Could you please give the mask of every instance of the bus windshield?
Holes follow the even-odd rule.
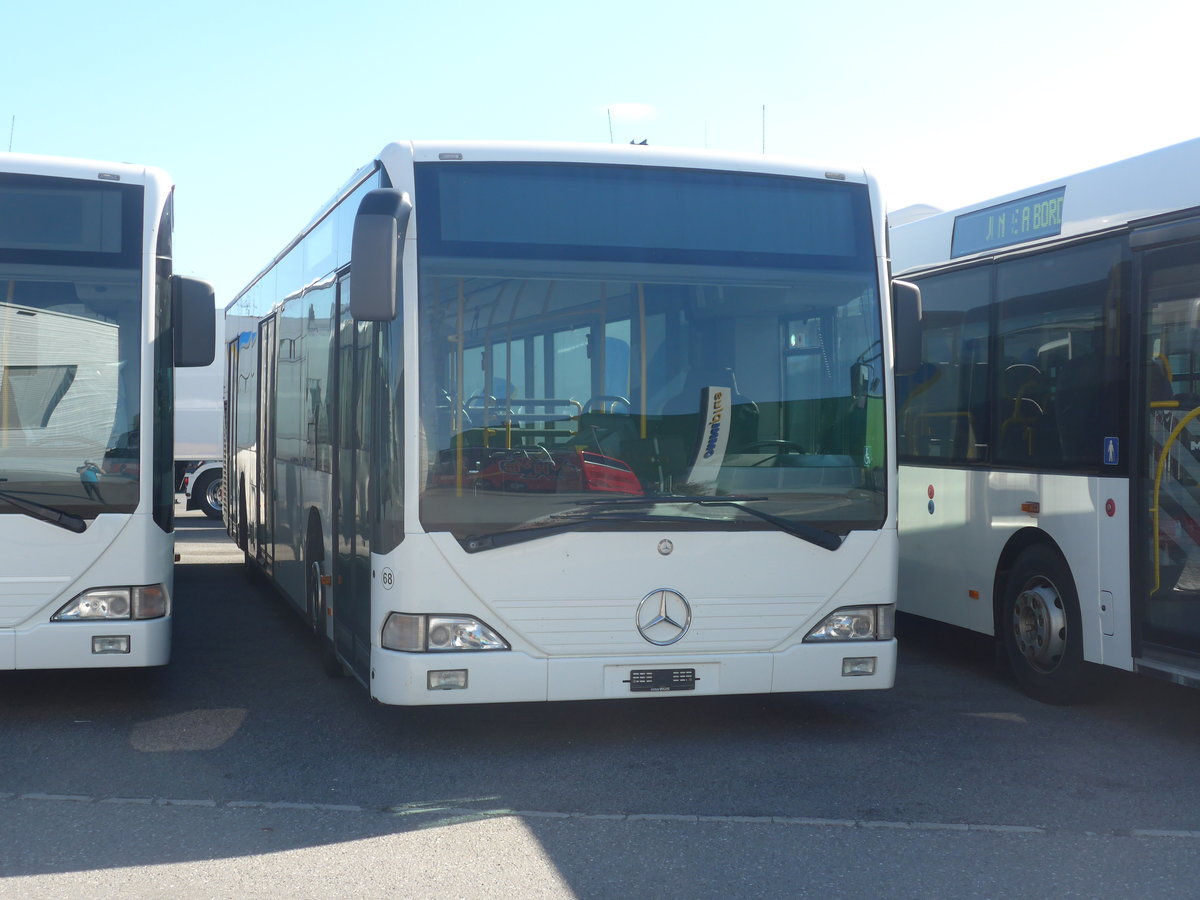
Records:
[[[557,533],[558,527],[608,529],[651,528],[779,528],[800,535],[880,527],[885,516],[886,467],[879,288],[867,187],[860,184],[757,174],[603,165],[452,163],[418,165],[416,201],[420,290],[422,470],[421,522],[428,531],[449,531],[469,547],[488,547],[484,539],[517,531]]]
[[[24,513],[47,519],[47,510],[89,520],[102,512],[132,512],[138,503],[141,301],[141,188],[52,179],[8,175],[0,184],[0,513]]]

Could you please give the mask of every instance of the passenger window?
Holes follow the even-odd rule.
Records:
[[[1094,467],[1102,464],[1106,437],[1118,436],[1119,413],[1124,408],[1119,375],[1120,352],[1118,331],[1108,326],[1110,310],[1115,315],[1120,299],[1120,246],[1113,240],[1001,263],[997,268],[999,373],[994,382],[994,409],[997,433],[995,461],[1039,469]]]
[[[899,455],[903,457],[960,461],[975,460],[985,456],[989,440],[988,367],[988,306],[990,294],[990,267],[981,267],[921,280],[922,302],[923,364],[914,374],[897,378]]]

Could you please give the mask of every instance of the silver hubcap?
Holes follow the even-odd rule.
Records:
[[[1052,583],[1042,577],[1031,581],[1015,600],[1012,623],[1017,649],[1033,669],[1043,672],[1052,671],[1060,662],[1065,651],[1067,639],[1067,619],[1063,603],[1057,590]]]
[[[211,480],[205,491],[205,500],[211,508],[219,510],[222,508],[221,503],[221,491],[224,484],[220,478]]]

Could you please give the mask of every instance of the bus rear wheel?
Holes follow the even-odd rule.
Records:
[[[1082,651],[1082,624],[1077,593],[1069,568],[1055,551],[1044,545],[1035,545],[1020,553],[1006,581],[1000,624],[1005,653],[1016,681],[1028,696],[1048,704],[1067,705],[1085,699],[1092,682]]]

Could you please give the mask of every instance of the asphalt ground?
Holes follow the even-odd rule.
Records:
[[[174,654],[170,666],[144,672],[0,672],[0,897],[129,896],[696,897],[740,896],[1053,897],[1193,896],[1200,871],[1200,780],[1196,771],[1200,692],[1120,672],[1098,671],[1099,700],[1074,708],[1049,707],[1022,696],[994,661],[990,640],[901,616],[902,650],[896,688],[887,692],[703,698],[672,697],[574,703],[399,709],[375,705],[355,680],[327,678],[311,635],[277,596],[243,576],[241,556],[217,524],[190,512],[179,518]]]

